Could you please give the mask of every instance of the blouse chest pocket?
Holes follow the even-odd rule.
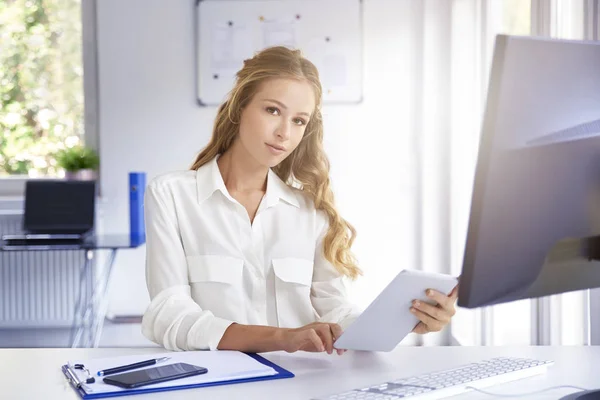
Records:
[[[272,260],[275,277],[275,285],[276,299],[278,322],[280,327],[294,328],[309,324],[316,320],[316,313],[313,308],[310,298],[310,294],[313,271],[313,261],[299,258],[281,258]]]
[[[242,292],[242,280],[244,260],[230,256],[214,255],[187,256],[189,279],[192,297],[199,304],[202,309],[212,311],[214,315],[224,318],[231,318],[232,315],[236,315],[243,303]]]

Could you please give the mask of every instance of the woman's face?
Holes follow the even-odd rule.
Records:
[[[302,81],[280,78],[267,80],[261,84],[251,101],[242,111],[239,130],[239,140],[248,153],[260,164],[272,168],[284,160],[299,144],[305,132],[306,126],[315,107],[315,97],[313,89],[307,81]]]

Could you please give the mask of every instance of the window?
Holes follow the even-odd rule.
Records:
[[[563,39],[580,40],[584,39],[584,18],[585,0],[561,0],[556,3],[556,12],[555,25],[552,36]]]
[[[11,176],[34,177],[56,177],[62,174],[55,162],[54,155],[58,150],[83,142],[84,128],[84,107],[82,41],[82,17],[81,0],[7,0],[0,3],[0,97],[0,179]]]
[[[479,2],[479,23],[481,30],[474,42],[483,46],[475,46],[471,57],[465,57],[462,65],[455,69],[470,71],[454,84],[459,89],[453,103],[467,106],[457,111],[453,116],[454,132],[461,132],[452,137],[452,144],[457,149],[453,158],[453,192],[452,212],[453,216],[452,249],[452,274],[457,275],[461,274],[470,210],[473,179],[476,165],[482,119],[487,98],[487,91],[494,47],[497,34],[504,34],[524,36],[531,33],[531,2],[524,0],[491,0]],[[528,300],[471,310],[459,308],[452,324],[452,334],[458,343],[466,345],[529,344],[532,336],[531,306]],[[460,38],[462,43],[472,40],[473,33],[469,30]],[[472,67],[474,61],[476,66]]]
[[[488,315],[493,322],[487,327],[490,334],[488,340],[490,345],[526,345],[530,344],[579,345],[584,343],[585,325],[587,321],[585,317],[586,308],[583,293],[575,292],[531,300],[525,300],[489,307]],[[541,0],[524,1],[518,0],[503,0],[503,15],[501,32],[513,35],[527,35],[532,34],[567,39],[583,39],[584,4],[583,0],[558,0],[552,3]],[[538,25],[532,26],[532,9]]]
[[[501,33],[513,35],[530,35],[531,31],[531,1],[515,0],[503,0],[502,9],[502,16]]]
[[[530,345],[534,328],[532,324],[532,311],[531,300],[523,300],[490,307],[493,322],[489,330],[490,337],[488,339],[491,345]],[[499,27],[499,33],[512,35],[527,36],[531,34],[531,2],[520,0],[503,0],[502,5],[502,18]]]

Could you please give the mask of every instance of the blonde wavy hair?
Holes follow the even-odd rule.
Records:
[[[355,229],[339,215],[335,207],[333,193],[330,187],[330,164],[323,148],[323,125],[320,105],[322,90],[317,69],[311,62],[304,58],[300,51],[278,46],[265,49],[258,53],[252,58],[244,61],[244,66],[236,75],[236,82],[224,103],[220,106],[215,120],[211,139],[207,146],[200,152],[190,169],[196,170],[230,148],[238,134],[238,127],[242,111],[251,100],[262,83],[271,78],[283,78],[308,81],[312,86],[315,93],[316,106],[306,127],[304,135],[299,145],[286,159],[272,169],[288,185],[299,184],[302,190],[312,198],[316,209],[322,210],[328,215],[329,229],[324,238],[324,257],[342,274],[353,279],[362,274],[350,249],[357,233]]]

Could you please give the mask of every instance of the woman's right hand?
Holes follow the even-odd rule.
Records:
[[[298,351],[319,352],[327,351],[328,354],[332,354],[334,350],[340,355],[347,351],[342,349],[334,349],[333,344],[338,337],[342,334],[342,329],[338,324],[332,323],[325,323],[315,322],[299,328],[291,329],[284,329],[282,333],[282,344],[283,350],[290,353]]]

